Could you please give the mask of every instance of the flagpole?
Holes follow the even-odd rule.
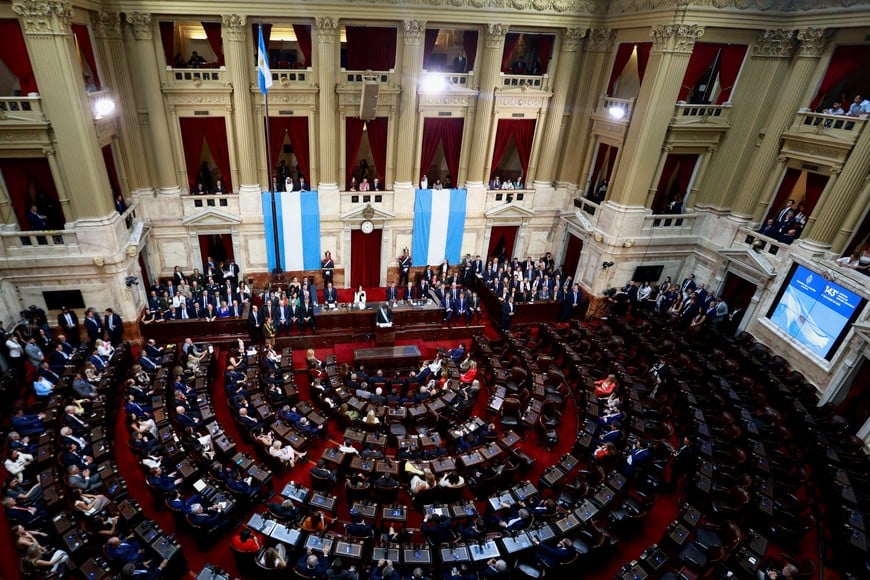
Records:
[[[282,274],[281,259],[281,255],[279,243],[278,220],[276,202],[275,181],[272,176],[272,166],[270,146],[271,142],[270,135],[270,130],[268,102],[268,88],[271,84],[271,78],[266,79],[258,61],[258,76],[262,77],[261,88],[264,100],[265,126],[265,148],[267,159],[267,175],[270,198],[272,217],[272,233],[275,250],[276,264],[272,274],[277,275]],[[270,72],[268,66],[268,54],[265,48],[263,40],[262,23],[259,27],[258,52],[258,58],[265,59],[265,69]]]

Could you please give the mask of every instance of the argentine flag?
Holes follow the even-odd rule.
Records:
[[[265,45],[263,34],[262,25],[259,28],[258,53],[257,58],[258,80],[260,91],[265,95],[273,83],[269,65],[268,54]]]
[[[268,266],[270,270],[274,270],[276,265],[273,224],[277,223],[279,248],[282,261],[282,269],[287,272],[320,269],[320,233],[319,200],[317,191],[275,192],[276,215],[272,215],[270,192],[262,192],[262,198]]]
[[[445,257],[454,264],[460,260],[461,248],[466,215],[466,199],[467,193],[465,189],[445,189],[441,190],[419,189],[416,192],[412,241],[412,254],[416,265],[436,265],[441,263]]]

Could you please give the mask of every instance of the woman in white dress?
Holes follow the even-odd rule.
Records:
[[[354,294],[354,302],[358,307],[360,309],[364,309],[367,301],[366,291],[364,289],[362,285],[359,285],[358,290]]]

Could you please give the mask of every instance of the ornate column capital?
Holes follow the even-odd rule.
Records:
[[[71,3],[67,0],[13,0],[12,9],[19,16],[24,34],[71,34],[72,9]]]
[[[615,43],[616,33],[614,30],[605,28],[595,28],[591,29],[587,38],[587,50],[594,52],[611,52]]]
[[[318,44],[334,44],[338,38],[339,26],[339,20],[333,17],[319,17],[315,19],[315,27],[317,31]]]
[[[504,46],[505,37],[510,27],[509,25],[497,23],[491,23],[486,25],[484,32],[484,44],[485,48],[493,49],[497,49]]]
[[[691,24],[692,25],[655,25],[650,32],[653,39],[653,46],[656,50],[686,53],[691,53],[695,43],[704,34],[705,30],[703,26]]]
[[[561,52],[576,52],[583,39],[587,36],[587,29],[572,28],[568,28],[561,31],[560,37],[561,39]]]
[[[246,24],[247,18],[245,15],[232,14],[228,15],[222,15],[222,33],[229,41],[242,42],[245,40],[246,30]]]
[[[56,153],[56,149],[54,145],[48,145],[42,147],[42,152],[45,156],[49,157],[53,157]]]
[[[126,22],[131,25],[135,40],[151,40],[153,34],[151,13],[135,12],[130,13],[126,13]]]
[[[113,40],[121,40],[120,13],[107,10],[101,10],[97,12],[90,13],[90,21],[96,37],[99,38]]]
[[[789,58],[793,55],[794,49],[794,35],[793,31],[782,29],[769,29],[761,32],[753,46],[752,55],[762,57],[785,58]]]
[[[798,43],[797,56],[819,58],[823,52],[830,36],[826,29],[812,28],[811,27],[798,31],[796,36]]]
[[[426,21],[418,20],[404,20],[402,23],[401,29],[403,37],[403,42],[405,46],[419,46],[425,31],[426,25]]]

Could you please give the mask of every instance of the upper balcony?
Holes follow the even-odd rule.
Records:
[[[240,211],[239,198],[239,194],[224,194],[220,195],[181,195],[183,218],[188,218],[202,213],[212,208],[217,211],[225,212],[232,215],[239,215]]]
[[[808,163],[840,167],[845,163],[851,151],[868,122],[867,117],[856,117],[815,113],[807,109],[802,109],[795,116],[791,125],[783,134],[782,154],[795,159],[799,159]]]
[[[676,105],[670,122],[666,144],[672,147],[684,146],[689,147],[717,147],[722,137],[730,127],[731,105],[701,104],[691,104],[680,101]]]
[[[548,92],[550,89],[550,82],[549,75],[528,75],[504,73],[500,73],[501,87],[503,90],[514,89],[533,89]]]
[[[635,99],[622,99],[603,95],[599,100],[592,114],[594,132],[600,135],[608,135],[620,141],[624,139],[632,116],[635,103]]]
[[[34,96],[6,97],[0,97],[0,123],[5,124],[45,124],[47,120],[41,106],[41,98],[38,94]]]
[[[163,72],[163,81],[165,86],[169,88],[187,88],[204,86],[217,88],[224,87],[229,80],[225,67],[205,68],[174,68],[168,65]]]

